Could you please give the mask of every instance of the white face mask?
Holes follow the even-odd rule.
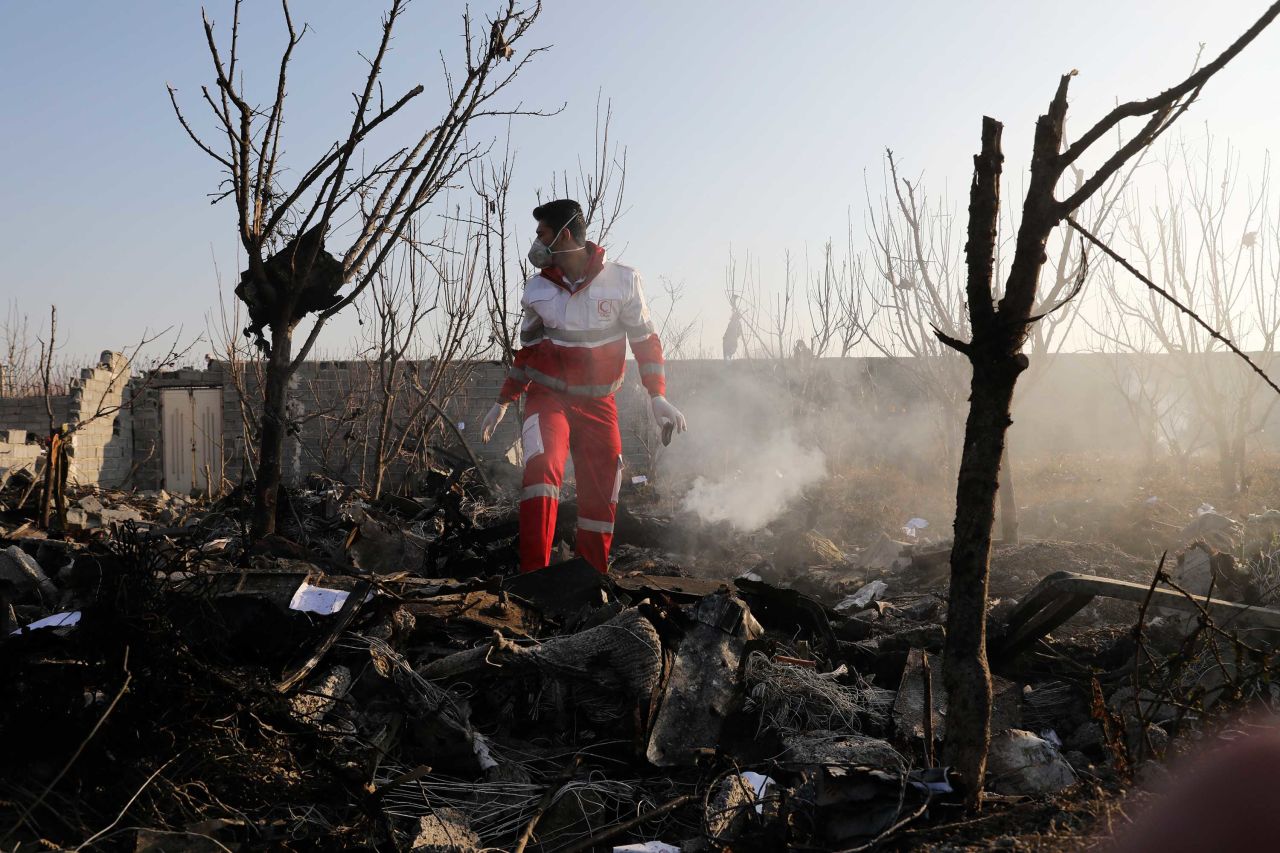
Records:
[[[554,261],[554,254],[583,251],[583,247],[566,250],[553,250],[547,245],[535,239],[529,250],[527,257],[531,264],[540,269],[551,266]],[[551,242],[553,244],[558,240],[560,235],[580,214],[575,215],[559,229]]]

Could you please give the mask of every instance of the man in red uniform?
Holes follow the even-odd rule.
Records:
[[[638,363],[641,379],[650,395],[650,410],[659,428],[668,425],[682,433],[687,428],[684,416],[666,400],[662,345],[651,321],[637,271],[606,260],[604,249],[586,240],[586,224],[578,202],[562,198],[533,209],[538,226],[528,259],[541,271],[526,281],[522,301],[521,346],[498,400],[483,420],[482,439],[487,442],[510,404],[527,391],[523,430],[524,471],[520,507],[520,568],[523,573],[546,567],[550,558],[566,458],[572,453],[576,480],[578,509],[577,552],[602,573],[606,572],[622,472],[621,444],[614,393],[623,383],[627,341]]]

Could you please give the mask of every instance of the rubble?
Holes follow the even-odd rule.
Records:
[[[243,538],[244,492],[213,500],[95,490],[73,494],[66,528],[45,532],[29,525],[31,507],[2,511],[0,677],[13,698],[0,704],[0,729],[42,730],[57,754],[23,741],[0,756],[0,778],[32,780],[4,795],[15,838],[75,846],[126,812],[117,841],[138,850],[299,848],[415,850],[732,849],[847,849],[953,821],[964,795],[942,762],[946,732],[945,659],[946,545],[882,539],[859,552],[818,535],[762,534],[702,552],[728,562],[721,571],[688,572],[696,560],[671,543],[698,541],[678,520],[632,511],[619,529],[614,572],[605,576],[577,558],[525,575],[514,572],[514,515],[478,480],[454,469],[421,494],[375,500],[323,480],[291,492],[279,535],[253,544]],[[1245,690],[1246,664],[1210,673],[1203,652],[1186,653],[1197,666],[1133,684],[1135,610],[1147,602],[1139,634],[1150,654],[1172,653],[1218,626],[1245,626],[1252,643],[1267,643],[1280,613],[1231,596],[1261,594],[1241,563],[1201,541],[1170,560],[1169,586],[1112,566],[1124,579],[1053,571],[1097,566],[1114,553],[1101,547],[1040,541],[996,550],[990,644],[995,671],[988,809],[1083,794],[1079,779],[1119,781]],[[82,806],[73,814],[60,808],[62,792],[75,790]],[[1259,543],[1268,522],[1251,519],[1245,528]],[[1,495],[12,508],[20,476]]]
[[[1054,744],[1030,732],[1014,729],[1008,729],[993,737],[988,760],[989,787],[997,793],[1031,795],[1042,795],[1055,793],[1075,784],[1078,780],[1073,769],[1063,758]]]

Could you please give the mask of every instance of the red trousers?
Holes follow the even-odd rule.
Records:
[[[622,473],[621,444],[615,397],[595,398],[564,394],[533,383],[528,390],[522,435],[524,468],[519,514],[519,539],[520,569],[524,573],[548,566],[555,533],[558,505],[567,457],[572,454],[577,490],[578,516],[576,551],[601,573],[606,573]]]

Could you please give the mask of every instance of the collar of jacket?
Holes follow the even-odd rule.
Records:
[[[584,291],[601,271],[605,260],[605,249],[587,240],[585,247],[589,254],[589,258],[582,284],[575,290],[560,268],[554,264],[541,270],[541,275],[572,294]]]

